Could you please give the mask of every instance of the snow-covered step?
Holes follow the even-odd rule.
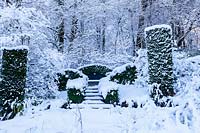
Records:
[[[101,97],[86,97],[83,99],[88,100],[103,100],[103,98]]]
[[[98,88],[87,88],[89,89],[85,89],[88,90],[98,91]]]
[[[90,94],[86,93],[85,96],[86,97],[100,97],[102,96],[98,93],[88,93]]]
[[[85,101],[81,104],[85,104],[89,105],[94,109],[98,109],[100,108],[99,105],[104,105],[104,104],[102,95],[100,94],[98,88],[99,80],[89,80],[88,82],[88,86],[85,91],[85,99],[84,97]],[[109,106],[107,105],[105,105],[105,106]]]
[[[88,108],[89,109],[109,109],[113,107],[113,105],[109,104],[77,104],[79,105],[75,104],[71,104],[70,107],[73,109],[78,109],[76,108],[80,109],[84,109]]]
[[[86,92],[85,95],[101,95],[98,91],[96,92]]]
[[[85,93],[99,93],[99,90],[98,89],[88,90],[89,89],[85,90]]]
[[[98,86],[96,85],[94,86],[88,86],[87,89],[98,89]]]
[[[104,102],[100,100],[95,100],[97,101],[93,100],[86,100],[82,103],[85,104],[104,104]]]

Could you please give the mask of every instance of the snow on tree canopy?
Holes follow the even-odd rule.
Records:
[[[164,96],[172,96],[174,95],[173,86],[173,70],[172,51],[172,30],[170,26],[166,25],[154,25],[156,26],[149,27],[145,29],[146,41],[147,46],[148,50],[149,73],[149,83],[152,84],[156,84],[159,86],[154,86],[152,92],[152,96],[154,99],[161,98]]]

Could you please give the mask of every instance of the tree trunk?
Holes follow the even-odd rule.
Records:
[[[185,38],[182,37],[186,34],[185,33],[184,28],[180,19],[173,18],[174,17],[173,15],[172,17],[172,31],[174,38],[175,41],[176,39],[177,46],[178,48],[182,48],[186,47]],[[173,0],[173,6],[174,4],[176,8],[180,8],[178,4],[180,4],[181,1],[179,0]],[[175,14],[175,16],[177,15],[178,15],[180,14]]]
[[[59,26],[58,29],[58,51],[62,53],[64,50],[64,19],[62,19],[62,21]]]
[[[73,8],[74,6],[74,13],[72,17],[71,30],[69,38],[69,42],[68,51],[69,53],[73,48],[73,44],[74,40],[78,37],[78,23],[79,21],[75,13],[77,8],[77,1],[75,0],[74,3]]]
[[[101,52],[103,55],[105,53],[105,49],[106,37],[106,22],[104,18],[103,22],[102,33],[102,39]]]
[[[64,37],[65,33],[64,30],[65,29],[64,24],[64,15],[62,10],[61,13],[60,18],[61,16],[61,21],[58,27],[57,28],[58,31],[57,32],[58,42],[57,47],[58,51],[62,53],[63,51],[64,53]],[[62,0],[57,0],[58,6],[62,8],[61,9],[64,7],[64,1]]]
[[[131,33],[132,47],[132,56],[136,56],[136,46],[135,42],[134,29],[133,21],[134,21],[133,15],[133,11],[131,9],[129,10],[130,16],[131,22],[130,20],[131,24]]]
[[[138,31],[136,40],[136,44],[138,48],[146,48],[144,36],[145,20],[145,13],[147,9],[147,7],[152,5],[156,0],[141,0],[141,13],[139,17],[138,27]],[[151,16],[149,16],[149,19],[151,19]]]
[[[141,13],[139,17],[138,27],[138,31],[137,35],[136,44],[138,48],[144,48],[145,47],[144,36],[144,30],[145,26],[144,28],[145,24],[144,26],[145,22],[144,24],[145,16],[144,15],[147,7],[148,5],[148,0],[141,0]]]

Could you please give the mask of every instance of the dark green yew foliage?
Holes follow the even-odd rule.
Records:
[[[108,104],[113,104],[117,105],[119,102],[119,97],[118,90],[110,90],[107,94],[105,99],[104,100],[105,103]]]
[[[79,89],[73,88],[71,88],[67,90],[68,98],[71,103],[82,103],[84,101],[84,97],[83,92],[82,93]]]
[[[90,65],[92,66],[88,66],[78,69],[81,71],[86,75],[87,75],[89,79],[91,79],[96,80],[94,79],[98,80],[96,79],[102,79],[100,78],[106,77],[106,73],[110,72],[112,70],[110,69],[105,66],[97,65]]]
[[[119,84],[124,84],[122,85],[128,84],[132,84],[136,81],[134,80],[137,79],[137,71],[135,66],[131,67],[133,66],[128,65],[126,68],[126,70],[121,73],[117,73],[116,75],[110,77],[110,80],[118,83]]]
[[[157,101],[158,100],[164,96],[172,96],[175,94],[173,88],[173,84],[174,80],[173,75],[173,70],[172,51],[172,46],[173,42],[172,39],[172,35],[171,28],[164,26],[163,27],[146,30],[146,41],[148,49],[148,53],[149,71],[149,83],[152,84],[153,84],[153,90],[151,94],[151,97],[155,100]]]
[[[1,76],[2,80],[0,84],[0,104],[1,110],[0,115],[4,118],[1,120],[5,120],[14,118],[16,114],[22,110],[24,105],[23,105],[25,90],[26,77],[27,65],[27,58],[28,50],[26,49],[3,49],[2,68],[1,72]]]
[[[70,71],[72,70],[67,70],[66,69],[65,74],[57,73],[58,79],[54,81],[58,82],[57,83],[59,92],[60,91],[65,91],[66,89],[66,85],[68,80],[71,79],[82,78],[82,77],[78,72]]]

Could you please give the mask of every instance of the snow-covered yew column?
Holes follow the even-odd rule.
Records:
[[[170,26],[166,25],[154,25],[156,26],[149,27],[145,29],[146,41],[147,46],[148,50],[149,73],[149,80],[150,84],[153,84],[153,90],[151,96],[155,99],[153,100],[157,100],[165,96],[172,96],[174,95],[173,84],[173,71],[172,52],[172,43],[173,45],[172,36],[172,30]]]
[[[14,117],[23,107],[23,103],[25,90],[26,74],[27,68],[27,60],[28,48],[24,46],[17,46],[19,47],[9,48],[3,48],[2,67],[1,74],[1,78],[2,80],[0,84],[0,107],[2,108],[0,112],[0,113],[3,117],[3,120],[10,119]]]

